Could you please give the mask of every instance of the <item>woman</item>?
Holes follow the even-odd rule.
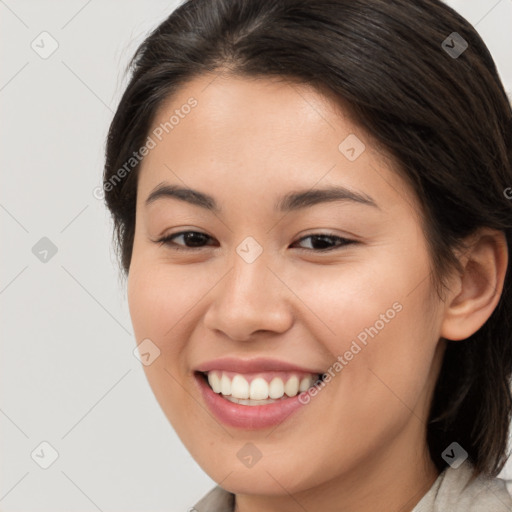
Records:
[[[190,0],[181,5],[141,45],[132,61],[133,74],[109,129],[104,180],[106,203],[113,214],[133,325],[148,380],[167,418],[191,454],[217,485],[191,511],[412,511],[512,511],[512,500],[498,474],[505,464],[511,412],[512,329],[510,252],[512,230],[512,112],[491,56],[471,24],[438,0]]]

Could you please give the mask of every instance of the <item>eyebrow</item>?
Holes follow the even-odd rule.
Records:
[[[299,190],[291,192],[281,197],[274,205],[275,210],[283,213],[297,210],[309,207],[322,203],[338,201],[349,201],[374,207],[380,209],[377,203],[368,195],[340,186],[330,186],[320,189]],[[211,196],[205,193],[192,189],[164,183],[161,183],[154,188],[145,201],[146,206],[160,199],[167,198],[174,198],[216,213],[221,213],[221,209],[215,199]]]

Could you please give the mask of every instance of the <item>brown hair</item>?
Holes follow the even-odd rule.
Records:
[[[512,225],[512,202],[505,192],[512,184],[512,111],[491,55],[475,29],[455,11],[438,0],[190,0],[183,3],[144,40],[130,64],[132,75],[110,126],[107,143],[104,182],[106,204],[113,215],[122,268],[129,272],[134,235],[138,164],[115,181],[123,165],[144,144],[158,107],[191,79],[205,73],[228,69],[233,75],[251,77],[285,77],[334,92],[347,103],[361,125],[395,159],[397,171],[412,185],[422,210],[423,226],[432,263],[431,279],[439,295],[449,269],[461,270],[454,251],[464,247],[463,239],[485,225],[505,232],[511,255]],[[477,471],[496,476],[504,465],[512,410],[510,382],[512,367],[512,324],[511,272],[509,264],[500,301],[487,322],[466,341],[448,341],[431,408],[427,430],[430,455],[440,471],[446,464],[440,454],[455,440],[467,451]]]

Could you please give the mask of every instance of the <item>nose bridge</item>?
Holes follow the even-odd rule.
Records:
[[[225,275],[222,284],[218,287],[206,316],[205,321],[209,328],[223,331],[232,338],[244,339],[256,331],[265,330],[282,332],[288,328],[291,318],[287,305],[285,295],[285,288],[267,267],[272,265],[269,259],[271,253],[267,253],[259,243],[249,237],[236,247],[236,251],[230,261],[231,270]]]
[[[235,247],[229,262],[232,268],[227,277],[227,283],[222,292],[225,300],[234,302],[233,306],[247,302],[251,302],[256,305],[265,289],[269,286],[269,278],[273,275],[266,266],[272,264],[268,247],[263,247],[264,242],[260,235],[259,240],[251,236],[247,236]]]
[[[235,300],[243,303],[246,299],[256,305],[264,291],[271,292],[268,290],[269,284],[269,276],[272,275],[267,266],[269,263],[269,253],[261,251],[250,242],[244,242],[237,247],[237,249],[232,261],[233,267],[226,292]]]

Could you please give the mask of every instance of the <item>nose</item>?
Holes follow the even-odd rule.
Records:
[[[268,268],[266,258],[262,255],[251,263],[246,262],[235,253],[233,266],[215,287],[211,291],[209,307],[205,314],[204,321],[205,326],[211,330],[220,331],[233,340],[242,341],[253,339],[254,335],[259,332],[274,333],[282,333],[288,330],[293,323],[292,308],[288,298],[293,295],[283,282],[276,276],[277,272]]]

